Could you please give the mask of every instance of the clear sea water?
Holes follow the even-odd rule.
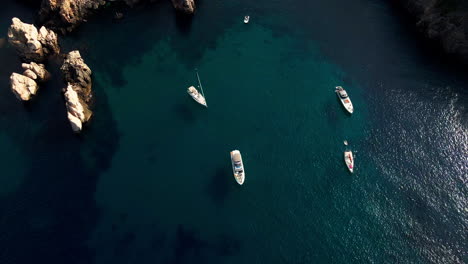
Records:
[[[55,77],[43,86],[33,102],[25,105],[17,101],[8,86],[9,74],[22,69],[13,49],[0,41],[0,220],[0,264],[29,263],[426,263],[467,263],[468,197],[468,149],[466,68],[452,64],[420,38],[399,11],[385,1],[374,0],[264,1],[198,1],[198,12],[191,20],[177,16],[168,1],[128,8],[113,5],[98,13],[75,32],[61,39],[63,51],[78,49],[93,72],[95,97],[94,118],[81,136],[72,135],[60,90],[64,86],[55,58],[46,65]],[[33,22],[38,7],[7,0],[0,11],[0,30],[5,38],[11,17],[16,16],[27,22]],[[240,148],[245,162],[246,182],[241,188],[232,177],[229,152]],[[195,67],[199,70],[209,107],[204,110],[186,95],[186,87],[196,84]],[[342,85],[349,91],[356,112],[351,116],[345,113],[334,93],[335,85]],[[347,172],[343,159],[345,138],[355,153],[356,171],[352,175]],[[115,9],[126,15],[120,22],[112,19]],[[245,26],[242,21],[245,14],[251,15],[251,22]]]

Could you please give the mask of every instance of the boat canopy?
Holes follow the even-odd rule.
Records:
[[[233,153],[232,157],[235,162],[236,163],[241,162],[241,160],[240,153],[238,152],[234,152],[236,153]]]

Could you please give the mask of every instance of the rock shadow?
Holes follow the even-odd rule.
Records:
[[[96,100],[94,123],[87,127],[80,136],[74,134],[66,117],[66,109],[61,90],[65,84],[61,82],[60,73],[56,64],[46,68],[53,74],[52,81],[41,85],[36,99],[27,108],[15,98],[8,86],[8,75],[19,66],[19,62],[8,54],[3,62],[11,62],[0,68],[0,128],[5,136],[18,150],[21,160],[11,166],[23,168],[22,175],[11,175],[12,178],[21,176],[21,182],[14,191],[0,198],[0,219],[2,219],[0,245],[3,249],[0,259],[0,263],[9,263],[13,260],[17,263],[45,262],[53,264],[58,263],[93,263],[95,254],[88,244],[89,235],[94,231],[100,212],[96,206],[94,197],[97,181],[102,172],[108,168],[119,143],[119,134],[105,95],[97,83],[94,89]]]

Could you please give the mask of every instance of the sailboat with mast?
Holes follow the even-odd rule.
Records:
[[[201,94],[194,86],[190,86],[187,90],[188,94],[198,103],[206,107],[207,107],[207,105],[205,97],[201,83],[198,72],[198,70],[196,70],[196,73],[199,85],[198,85],[201,91]]]

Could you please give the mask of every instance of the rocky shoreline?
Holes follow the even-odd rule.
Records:
[[[441,46],[445,53],[453,56],[462,62],[468,63],[468,1],[462,0],[397,0],[399,6],[404,8],[411,16],[415,22],[417,29],[424,34],[426,38]]]
[[[93,114],[91,107],[93,95],[92,90],[92,71],[85,63],[78,50],[71,51],[65,55],[61,54],[57,32],[61,34],[65,34],[72,31],[100,8],[115,2],[124,2],[130,6],[146,1],[151,2],[155,0],[42,0],[40,9],[38,13],[39,29],[34,25],[22,22],[19,18],[14,17],[8,32],[8,41],[15,50],[23,62],[22,66],[24,73],[12,73],[10,77],[10,86],[12,91],[20,101],[30,101],[39,90],[39,83],[46,81],[51,77],[43,63],[52,55],[59,55],[63,60],[61,70],[65,84],[63,90],[68,119],[74,132],[81,132],[84,124],[90,120]],[[189,16],[195,12],[195,0],[171,0],[174,7],[177,11]],[[118,14],[121,19],[123,14]]]

